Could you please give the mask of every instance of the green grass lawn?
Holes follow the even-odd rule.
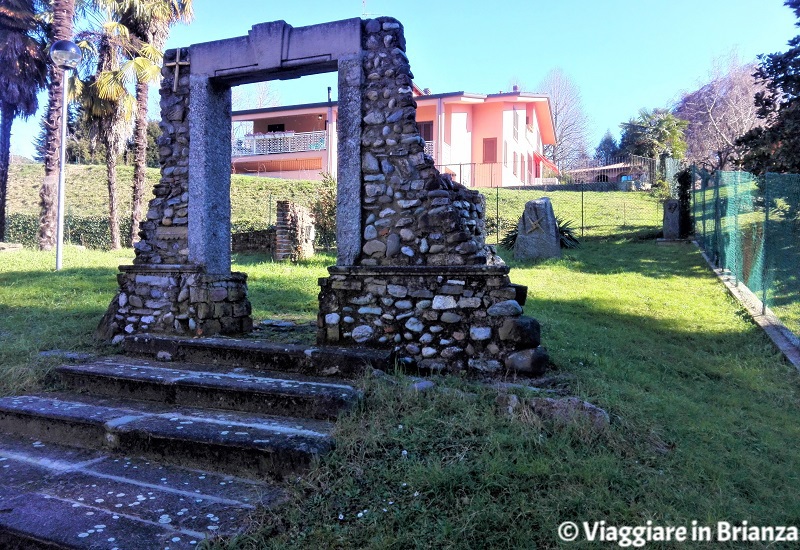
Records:
[[[659,247],[651,240],[592,237],[563,257],[536,265],[512,263],[511,280],[529,286],[526,313],[541,320],[543,340],[550,352],[553,369],[569,392],[608,410],[612,420],[609,430],[597,434],[579,423],[562,428],[526,412],[509,419],[495,404],[499,390],[458,377],[436,379],[438,389],[424,393],[411,391],[403,374],[361,380],[366,395],[361,405],[341,418],[336,429],[337,447],[300,479],[286,482],[291,498],[280,508],[253,516],[252,532],[231,541],[217,541],[219,548],[430,548],[558,547],[557,526],[564,521],[606,521],[608,525],[679,524],[749,521],[751,525],[795,525],[799,523],[800,439],[798,376],[710,273],[694,246]],[[37,358],[39,351],[52,348],[109,351],[91,341],[91,334],[114,293],[116,265],[130,263],[131,251],[105,253],[66,249],[63,272],[53,272],[54,255],[28,251],[0,255],[0,386],[5,394],[34,387],[49,364]],[[233,269],[247,272],[255,316],[312,321],[316,311],[316,280],[333,257],[319,257],[298,266],[274,263],[256,255],[238,256]]]

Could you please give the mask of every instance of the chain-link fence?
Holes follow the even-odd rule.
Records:
[[[800,335],[800,174],[769,174],[757,177],[745,172],[718,172],[711,174],[693,169],[693,215],[696,240],[716,265],[736,281],[743,284],[761,300],[764,308],[769,307],[795,335]]]
[[[541,177],[535,163],[522,161],[505,163],[466,163],[437,165],[437,169],[470,188],[479,189],[487,198],[487,230],[490,241],[500,241],[505,234],[516,227],[526,202],[546,196],[551,199],[558,219],[569,223],[579,236],[606,236],[615,234],[652,233],[660,229],[662,221],[662,203],[671,190],[654,186],[663,171],[656,160],[632,155],[624,155],[603,160],[587,159],[556,177]]]

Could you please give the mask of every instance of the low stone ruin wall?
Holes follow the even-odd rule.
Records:
[[[243,252],[255,252],[268,255],[272,255],[275,245],[275,228],[271,227],[267,230],[257,230],[235,233],[231,235],[231,250],[236,253]]]

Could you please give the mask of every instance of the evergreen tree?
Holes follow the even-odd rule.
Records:
[[[788,42],[790,49],[785,52],[760,56],[760,64],[754,75],[759,82],[763,83],[766,89],[755,96],[758,118],[764,123],[746,133],[737,143],[746,149],[741,164],[745,169],[760,175],[766,171],[785,172],[800,172],[800,36],[796,36]],[[787,0],[784,4],[793,10],[796,16],[800,19],[800,0]],[[795,25],[800,26],[800,20]]]
[[[600,161],[604,164],[610,164],[613,158],[620,154],[619,145],[608,129],[595,150],[594,159]]]

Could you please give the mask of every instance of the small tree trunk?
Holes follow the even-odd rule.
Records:
[[[15,111],[11,104],[0,102],[1,107],[0,112],[0,242],[4,241],[6,229],[6,215],[7,187],[10,159],[10,139],[12,123],[15,115]]]
[[[57,193],[59,153],[61,144],[61,120],[63,108],[62,99],[63,73],[64,71],[50,64],[50,84],[48,90],[48,107],[44,122],[46,129],[46,138],[44,154],[44,167],[45,173],[39,193],[41,201],[40,219],[38,237],[39,249],[44,250],[49,250],[55,247],[57,218]],[[54,0],[53,6],[52,41],[72,38],[72,22],[75,10],[75,0]]]
[[[130,244],[133,245],[138,239],[139,226],[142,216],[142,204],[146,177],[147,147],[147,102],[149,85],[145,82],[137,81],[136,87],[137,113],[134,132],[135,155],[134,162],[133,188],[130,235]]]
[[[121,248],[118,212],[118,205],[116,187],[116,171],[117,159],[111,147],[107,145],[106,154],[107,181],[109,196],[109,224],[111,240],[111,249],[116,250]]]

